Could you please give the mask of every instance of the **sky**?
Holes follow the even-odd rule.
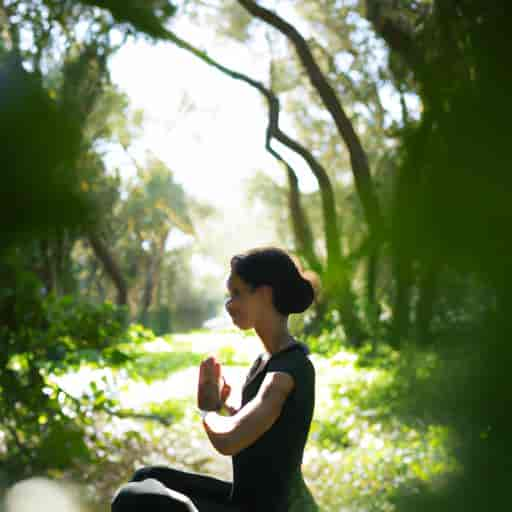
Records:
[[[260,93],[243,83],[226,76],[187,52],[169,43],[152,44],[141,39],[128,42],[111,59],[109,64],[112,80],[129,96],[131,109],[143,109],[145,122],[141,137],[130,151],[139,161],[143,161],[146,151],[150,151],[166,163],[187,194],[212,204],[220,210],[220,222],[198,227],[199,249],[192,262],[198,273],[223,277],[230,255],[255,246],[276,243],[275,228],[265,213],[250,206],[245,197],[245,182],[260,169],[280,184],[284,184],[287,175],[265,149],[265,133],[268,119],[266,106]],[[223,64],[265,82],[268,75],[268,55],[266,47],[248,47],[217,38],[205,28],[199,29],[183,20],[172,27],[175,32],[195,46],[208,48],[208,54]],[[132,161],[121,149],[112,148],[106,158],[108,166],[120,168],[122,177],[129,178],[135,171]],[[317,189],[315,179],[299,157],[293,160],[300,182],[301,189],[305,192]],[[189,237],[175,230],[169,238],[167,246],[169,250],[194,241]],[[184,103],[193,106],[188,113],[179,112]],[[209,256],[204,252],[208,245],[216,245]]]
[[[132,109],[143,109],[145,118],[143,133],[131,151],[140,162],[148,150],[164,161],[172,171],[177,182],[181,183],[188,195],[215,205],[221,214],[219,223],[199,227],[199,246],[213,248],[210,256],[200,249],[192,262],[199,273],[221,277],[231,254],[259,245],[275,243],[275,228],[263,212],[252,209],[246,200],[244,182],[260,169],[281,185],[286,181],[285,172],[264,148],[267,120],[267,108],[260,93],[244,83],[234,80],[169,42],[156,44],[140,39],[126,43],[111,59],[109,64],[112,80],[128,95]],[[193,26],[186,18],[177,16],[171,30],[194,46],[208,49],[208,54],[224,65],[264,82],[268,81],[269,51],[265,39],[245,45],[219,38],[210,28]],[[301,191],[306,192],[317,190],[317,184],[301,158],[283,151],[297,171]],[[106,161],[110,166],[120,168],[123,177],[128,178],[135,172],[130,158],[119,149],[110,151]],[[193,242],[191,238],[175,231],[168,241],[168,249]],[[383,90],[381,99],[391,113],[396,112],[397,103]],[[280,119],[283,129],[294,135],[284,112]],[[307,28],[301,25],[290,11],[285,16],[295,22],[306,37]],[[192,106],[188,113],[179,110],[184,104]]]
[[[145,116],[144,134],[135,151],[142,157],[145,149],[149,149],[168,164],[177,179],[191,195],[210,201],[221,207],[240,204],[243,181],[260,168],[282,183],[284,178],[283,171],[264,148],[267,119],[267,110],[260,94],[246,84],[234,80],[209,66],[194,56],[170,43],[151,44],[142,39],[125,45],[110,61],[110,70],[113,81],[128,94],[133,108],[143,108]],[[175,31],[197,47],[207,45],[210,55],[226,65],[261,80],[267,77],[268,57],[238,44],[231,44],[213,38],[207,29],[198,29],[182,20]],[[314,189],[316,184],[305,168],[299,169],[302,186],[307,190]],[[110,157],[117,162],[122,161],[126,176],[133,170],[129,159],[119,154]],[[179,109],[185,97],[193,106],[189,114],[180,114]]]

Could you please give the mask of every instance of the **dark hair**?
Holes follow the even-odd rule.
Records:
[[[312,304],[314,297],[314,290],[310,281],[305,279],[290,256],[283,250],[273,247],[263,247],[250,250],[246,252],[232,257],[231,262],[231,268],[240,278],[254,289],[262,285],[268,285],[272,287],[273,293],[273,304],[277,311],[283,315],[288,315],[294,313],[302,313]]]

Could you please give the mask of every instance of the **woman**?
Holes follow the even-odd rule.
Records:
[[[224,406],[231,389],[222,376],[221,365],[212,357],[202,361],[200,368],[197,394],[199,408],[205,430],[213,446],[221,453],[232,457],[233,471],[233,483],[203,475],[179,471],[161,466],[146,467],[137,471],[131,481],[117,492],[112,504],[112,512],[146,511],[270,512],[288,511],[291,498],[298,491],[294,488],[303,484],[301,469],[302,457],[313,414],[315,377],[314,367],[307,356],[308,348],[293,338],[288,331],[288,314],[304,312],[311,304],[315,295],[311,283],[303,277],[290,257],[282,250],[270,247],[252,250],[232,258],[230,275],[227,282],[229,293],[226,308],[236,326],[244,330],[254,328],[265,350],[254,362],[242,390],[242,407],[238,410]]]

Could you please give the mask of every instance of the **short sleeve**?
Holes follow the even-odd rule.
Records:
[[[305,369],[305,362],[306,357],[303,351],[299,350],[294,350],[280,355],[277,357],[270,360],[267,367],[267,372],[281,372],[289,374],[293,378],[295,383],[300,382],[301,380],[301,376]]]

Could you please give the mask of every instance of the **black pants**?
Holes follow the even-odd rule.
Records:
[[[137,470],[129,483],[121,487],[114,496],[111,507],[112,512],[232,512],[240,512],[240,508],[229,501],[232,483],[204,475],[176,470],[165,466],[149,466]]]

